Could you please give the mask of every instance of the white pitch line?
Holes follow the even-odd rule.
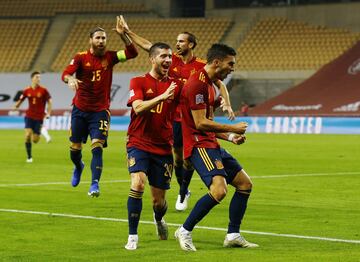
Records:
[[[259,176],[251,176],[251,178],[266,178],[264,179],[271,178],[275,178],[294,177],[303,177],[322,176],[332,176],[351,175],[356,175],[360,174],[360,172],[340,172],[336,173],[317,173],[299,174],[289,174],[277,175]]]
[[[70,182],[44,182],[42,183],[38,183],[20,184],[0,184],[0,187],[20,187],[33,186],[37,186],[54,185],[70,185]],[[130,180],[103,180],[105,181],[101,181],[101,183],[119,183],[130,182]],[[80,183],[84,184],[89,184],[92,182],[85,181]]]
[[[109,218],[103,217],[87,216],[71,214],[52,213],[48,212],[36,211],[23,210],[9,209],[0,209],[0,212],[30,214],[41,215],[57,217],[61,217],[81,219],[95,220],[106,221],[119,222],[128,223],[128,219]],[[333,238],[312,236],[308,236],[289,234],[285,234],[266,232],[251,231],[245,230],[241,230],[241,232],[250,234],[271,236],[280,237],[294,238],[315,240],[335,242],[349,243],[354,244],[360,244],[360,240],[353,240]],[[207,230],[218,231],[227,231],[227,228],[210,227],[202,226],[196,226],[195,228]],[[141,224],[154,224],[154,221],[140,221]],[[167,223],[168,226],[177,227],[181,226],[181,224]]]
[[[277,175],[255,176],[251,176],[252,179],[265,179],[277,178],[298,177],[303,177],[324,176],[330,176],[351,175],[356,175],[360,174],[360,172],[340,172],[336,173],[320,173],[298,174],[289,174]],[[41,182],[43,183],[14,184],[0,184],[0,187],[19,187],[36,186],[57,185],[67,185],[71,183],[69,182]],[[131,181],[129,180],[103,180],[105,181],[101,181],[101,183],[128,183]],[[81,183],[83,184],[90,184],[90,182],[86,181]],[[191,180],[200,180],[200,178],[194,178]]]

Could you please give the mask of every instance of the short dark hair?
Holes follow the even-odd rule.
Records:
[[[158,43],[154,43],[151,47],[149,51],[149,57],[155,56],[157,49],[171,49],[170,45],[167,44],[162,42],[156,42]]]
[[[31,73],[31,79],[36,75],[40,75],[41,73],[39,71],[35,71]]]
[[[91,39],[95,33],[99,31],[104,32],[106,31],[102,28],[100,27],[96,27],[91,30],[90,29],[90,34],[89,35]]]
[[[193,48],[194,50],[197,45],[197,39],[195,35],[189,32],[185,31],[186,32],[182,32],[181,34],[185,34],[188,35],[188,40],[190,43],[194,43],[193,44],[192,50]]]
[[[213,44],[207,53],[207,63],[210,63],[215,59],[223,60],[224,59],[228,56],[236,56],[236,52],[233,48],[228,46],[224,44],[216,43],[217,44]]]

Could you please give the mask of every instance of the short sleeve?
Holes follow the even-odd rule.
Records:
[[[199,81],[189,81],[184,85],[186,86],[188,103],[191,110],[198,110],[205,109],[207,108],[206,104],[208,99],[208,91],[207,84]]]
[[[129,94],[129,98],[127,104],[128,108],[132,106],[132,102],[136,100],[143,100],[144,98],[143,90],[140,78],[132,78],[130,81]]]
[[[62,77],[61,77],[64,82],[64,77],[67,75],[72,75],[76,72],[79,67],[79,66],[81,63],[81,57],[78,53],[70,62],[68,66],[67,66],[63,72]]]

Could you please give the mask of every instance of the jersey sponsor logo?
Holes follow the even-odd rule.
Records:
[[[129,98],[131,98],[135,95],[134,90],[130,90],[129,94]]]
[[[106,69],[108,65],[108,61],[105,59],[104,58],[101,62],[102,67]]]
[[[196,104],[200,104],[204,103],[204,96],[201,94],[197,94],[195,97],[195,102]]]
[[[224,169],[223,163],[219,160],[215,160],[214,162],[216,166],[217,169]]]
[[[154,93],[152,89],[151,88],[147,90],[146,93],[147,94],[153,94]]]
[[[90,67],[91,66],[90,62],[87,62],[85,65],[86,67]]]

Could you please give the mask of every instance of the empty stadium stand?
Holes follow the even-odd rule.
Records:
[[[222,38],[224,34],[231,24],[231,21],[227,19],[207,19],[203,18],[183,19],[158,19],[136,18],[131,18],[127,21],[133,31],[153,42],[159,41],[168,43],[175,48],[176,40],[177,35],[184,31],[189,31],[196,35],[198,39],[198,45],[195,50],[196,55],[205,59],[206,52],[212,43],[219,42]],[[96,19],[89,21],[78,20],[74,25],[57,57],[51,67],[52,70],[56,72],[64,69],[76,52],[88,49],[88,33],[90,29],[96,26],[102,26],[108,33],[108,49],[117,50],[124,47],[117,34],[111,31],[115,23],[115,19]],[[115,71],[128,72],[146,72],[149,68],[148,54],[143,51],[139,51],[139,55],[137,58],[115,67]]]
[[[0,68],[0,72],[22,72],[30,70],[31,65],[39,49],[48,25],[48,20],[38,19],[28,19],[14,20],[0,19],[0,36],[3,41],[0,47],[0,55],[1,59]]]
[[[315,26],[300,22],[290,21],[284,18],[267,18],[261,20],[251,29],[238,49],[239,56],[238,63],[238,69],[246,71],[289,70],[306,70],[317,69],[336,58],[355,44],[360,38],[360,33],[352,33],[347,30],[341,29],[328,28],[323,26]]]
[[[134,12],[145,12],[146,8],[142,4],[127,2],[129,3],[121,3],[104,0],[34,0],[0,0],[0,17],[51,17],[58,13],[95,13]]]

